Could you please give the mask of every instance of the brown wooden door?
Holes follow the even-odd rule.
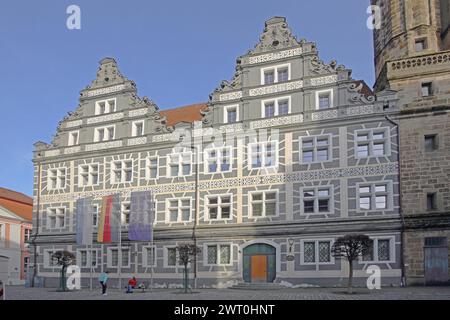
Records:
[[[253,255],[255,256],[251,256],[251,281],[254,282],[266,282],[267,280],[267,256],[265,255]]]

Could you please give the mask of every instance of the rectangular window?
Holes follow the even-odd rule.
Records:
[[[124,267],[126,268],[130,267],[130,249],[128,248],[122,248],[120,253],[122,257],[120,261],[119,254],[119,249],[117,248],[109,248],[108,266],[111,267],[119,267],[119,261],[120,263],[120,267]]]
[[[231,204],[232,195],[208,196],[206,197],[207,215],[207,220],[222,220],[222,219],[226,220],[231,218],[231,212],[232,202]]]
[[[112,113],[116,111],[116,100],[115,98],[113,99],[98,101],[96,102],[95,113],[96,115],[100,115],[110,113]]]
[[[111,174],[112,178],[111,180],[113,184],[121,183],[132,182],[133,178],[133,164],[132,160],[123,160],[121,161],[114,161],[111,166],[112,170]]]
[[[363,252],[361,260],[364,262],[381,262],[392,261],[392,253],[391,246],[394,240],[393,238],[373,238],[370,242],[370,246]]]
[[[45,250],[44,253],[44,267],[49,268],[56,267],[57,265],[57,263],[55,259],[53,259],[53,254],[57,251],[55,250]]]
[[[433,135],[425,135],[424,139],[425,143],[425,151],[427,152],[431,152],[438,149],[437,139],[437,135],[435,134],[431,134]]]
[[[98,226],[99,212],[99,206],[97,205],[93,205],[92,208],[93,211],[92,216],[92,221],[93,227],[97,227]]]
[[[172,223],[189,222],[191,221],[191,198],[181,198],[177,199],[171,199],[167,200],[167,217],[166,219],[168,223]]]
[[[291,77],[290,72],[290,64],[285,64],[283,65],[279,65],[267,68],[262,68],[261,71],[261,85],[270,85],[276,83],[286,82],[291,80],[290,77]]]
[[[250,200],[250,207],[251,217],[257,217],[255,218],[262,217],[273,216],[277,215],[277,191],[264,191],[262,192],[253,192],[249,194]]]
[[[210,173],[227,172],[231,170],[231,147],[225,147],[223,148],[217,148],[213,149],[205,150],[205,166],[206,164],[205,172]]]
[[[358,158],[372,157],[383,156],[387,155],[387,150],[388,140],[387,129],[383,128],[382,129],[364,130],[356,132],[356,153]]]
[[[433,210],[437,209],[436,197],[436,193],[427,193],[427,210]]]
[[[78,131],[74,131],[69,133],[69,137],[68,146],[72,146],[80,144],[79,143],[79,133]]]
[[[263,100],[262,103],[262,112],[261,110],[262,117],[268,118],[276,116],[285,115],[289,114],[290,112],[290,105],[291,97],[284,97],[280,98],[271,100]]]
[[[98,185],[99,183],[99,165],[97,164],[92,164],[90,165],[83,165],[79,166],[79,186],[91,186]]]
[[[192,152],[185,152],[181,153],[175,153],[168,156],[168,161],[169,171],[170,177],[176,177],[189,175],[191,174],[191,170],[193,154]]]
[[[96,128],[95,130],[94,141],[96,142],[100,142],[114,140],[115,136],[115,127],[113,126],[108,126],[110,127]]]
[[[331,240],[308,240],[303,242],[302,241],[303,249],[303,253],[302,264],[327,264],[332,263],[331,250]]]
[[[155,246],[146,246],[148,247],[143,247],[143,266],[145,267],[149,267],[156,266],[156,250]]]
[[[206,256],[207,265],[230,265],[231,263],[231,245],[225,244],[220,244],[216,245],[207,245]]]
[[[319,96],[319,109],[326,109],[330,108],[330,93],[328,92],[324,93],[320,93]]]
[[[237,109],[235,108],[228,108],[227,111],[227,123],[233,123],[237,122]]]
[[[273,167],[277,166],[277,156],[278,152],[277,143],[273,141],[266,142],[254,143],[249,144],[250,154],[250,161],[252,169],[262,168]]]
[[[61,168],[59,169],[49,169],[48,172],[48,185],[47,189],[52,190],[60,189],[64,189],[66,186],[66,170],[65,168]]]
[[[65,226],[65,216],[66,210],[63,206],[58,208],[49,208],[47,212],[47,228],[50,229],[57,229],[64,228]]]
[[[166,247],[166,264],[168,267],[172,267],[181,266],[179,259],[179,255],[178,251],[176,247]]]
[[[84,268],[93,268],[97,267],[98,261],[98,256],[97,250],[94,250],[82,249],[77,251],[78,255],[77,259],[80,263],[79,267]]]
[[[130,221],[130,203],[124,203],[122,204],[121,217],[121,224],[124,225],[128,225]]]
[[[157,179],[158,177],[158,157],[156,156],[152,157],[150,157],[146,159],[146,178],[147,180],[152,179]]]
[[[319,213],[331,213],[331,187],[314,187],[312,188],[301,188],[302,202],[303,204],[301,212],[306,214]]]
[[[417,39],[415,42],[415,50],[416,52],[420,52],[426,49],[426,40],[424,39]]]
[[[421,88],[421,93],[422,97],[427,97],[432,95],[432,83],[430,82],[426,83],[422,83]]]
[[[331,145],[329,136],[310,136],[301,138],[300,142],[301,158],[301,162],[305,164],[309,163],[313,163],[327,161],[331,159]]]
[[[144,135],[144,121],[135,121],[134,123],[133,121],[132,131],[132,135],[133,137],[142,136]]]
[[[24,231],[24,242],[26,243],[30,240],[31,232],[33,230],[25,228]],[[0,240],[1,238],[1,233],[0,235]]]
[[[359,210],[384,210],[388,209],[389,205],[389,197],[388,184],[384,183],[376,183],[368,185],[359,185],[358,189],[359,201],[358,199],[359,205]]]

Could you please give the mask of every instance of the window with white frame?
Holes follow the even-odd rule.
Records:
[[[270,141],[266,142],[251,143],[249,144],[250,164],[252,169],[273,167],[277,167],[278,153],[278,146],[276,141]]]
[[[130,220],[130,203],[128,202],[124,203],[122,203],[121,208],[121,224],[124,225],[128,225]]]
[[[79,143],[79,131],[72,131],[74,132],[70,132],[69,135],[68,146],[72,146],[80,144]]]
[[[47,189],[49,190],[64,189],[66,186],[66,168],[60,168],[56,169],[48,169],[48,185]]]
[[[276,216],[277,214],[277,201],[278,195],[277,191],[260,191],[256,192],[252,192],[249,194],[250,208],[250,217],[255,217],[253,218]]]
[[[290,81],[291,77],[290,70],[290,64],[284,64],[282,65],[274,66],[261,69],[261,85],[269,85],[271,84],[285,82]]]
[[[329,264],[334,262],[332,258],[331,253],[332,240],[301,240],[301,264],[306,265],[310,265]]]
[[[391,188],[390,184],[385,182],[377,183],[361,184],[357,185],[358,197],[358,206],[359,210],[363,211],[370,210],[385,210],[391,207],[391,201],[390,196],[391,192]]]
[[[56,259],[53,259],[53,254],[57,252],[58,250],[45,249],[44,252],[44,267],[46,268],[50,268],[55,267],[57,266],[57,262]]]
[[[121,160],[119,161],[113,161],[111,167],[112,172],[111,174],[112,178],[111,180],[113,184],[121,183],[132,182],[133,176],[133,161],[131,160]]]
[[[57,229],[64,228],[65,226],[65,222],[66,208],[64,207],[59,207],[57,208],[48,208],[47,211],[47,228],[50,229]]]
[[[260,103],[262,103],[261,111],[262,117],[268,118],[271,117],[275,116],[286,115],[290,113],[291,98],[289,97],[283,97],[281,98],[268,100],[264,100]]]
[[[320,162],[327,161],[331,160],[331,140],[329,134],[324,136],[314,136],[302,137],[300,140],[300,148],[301,154],[300,159],[301,163],[307,164],[308,163],[315,163]]]
[[[87,249],[78,249],[77,252],[77,264],[82,268],[96,268],[98,265],[98,250],[94,249],[93,250]]]
[[[219,148],[209,149],[205,150],[205,172],[210,173],[228,172],[231,171],[232,155],[232,147],[217,147]]]
[[[146,160],[146,179],[148,180],[153,179],[157,179],[158,177],[158,168],[159,160],[157,156],[152,156],[154,157],[147,157]]]
[[[220,266],[231,265],[232,261],[231,256],[232,258],[231,245],[229,244],[205,244],[206,248],[205,255],[206,253],[205,265],[210,266],[215,266],[213,265]]]
[[[5,235],[5,224],[0,224],[0,225],[0,248],[2,244],[1,243],[2,242],[4,241]]]
[[[156,247],[154,246],[144,246],[143,248],[142,263],[143,267],[155,267],[156,265]]]
[[[24,231],[24,241],[25,243],[29,241],[30,239],[32,230],[27,228],[25,228]],[[1,240],[1,236],[0,234],[0,238]]]
[[[112,99],[97,101],[96,103],[95,110],[95,114],[98,115],[106,114],[108,113],[112,113],[116,111],[116,98]]]
[[[232,202],[232,197],[231,193],[226,195],[215,195],[207,196],[205,201],[206,205],[206,220],[225,220],[231,218]]]
[[[109,127],[105,127],[97,128],[95,130],[94,141],[97,142],[110,141],[115,139],[115,126],[107,126]]]
[[[132,135],[133,137],[142,136],[144,135],[144,121],[142,120],[140,121],[134,121],[132,124]]]
[[[316,109],[319,110],[331,108],[333,108],[333,90],[324,90],[320,91],[316,91]]]
[[[167,216],[166,218],[167,222],[172,223],[183,222],[187,222],[191,221],[191,198],[180,198],[176,199],[168,199],[166,203],[167,205]]]
[[[99,211],[99,205],[96,204],[92,205],[92,207],[93,212],[92,213],[92,223],[93,227],[98,227]]]
[[[393,261],[393,257],[394,245],[395,245],[393,237],[385,237],[387,238],[379,237],[371,238],[370,244],[368,249],[363,252],[361,259],[362,262],[388,262]]]
[[[178,177],[182,176],[191,175],[191,169],[193,156],[193,152],[187,151],[189,152],[175,153],[168,155],[168,169],[169,177]]]
[[[91,164],[89,165],[80,165],[79,168],[79,185],[82,186],[94,186],[99,184],[99,165],[97,164]]]
[[[119,267],[119,261],[120,263],[119,254],[119,248],[108,248],[108,253],[107,260],[108,267]],[[120,253],[122,257],[120,267],[129,268],[130,266],[130,248],[124,247],[123,247]]]
[[[176,247],[165,247],[164,256],[164,263],[166,267],[180,267],[181,265],[180,261],[179,260],[179,253]]]
[[[224,123],[235,123],[239,121],[239,105],[233,105],[229,106],[224,106]]]
[[[307,214],[326,213],[330,213],[332,204],[332,187],[324,187],[309,187],[301,188],[301,198],[302,196],[301,205],[301,213]]]
[[[364,130],[360,130],[356,131],[356,154],[357,158],[384,156],[388,154],[388,132],[386,128],[377,128],[379,129]]]

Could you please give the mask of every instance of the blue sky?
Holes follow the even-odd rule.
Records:
[[[59,121],[77,106],[79,92],[94,79],[99,61],[104,57],[113,57],[118,61],[121,73],[137,83],[139,95],[151,98],[163,109],[207,101],[209,95],[223,79],[230,79],[234,72],[236,57],[244,54],[257,43],[264,26],[264,21],[273,16],[285,16],[295,36],[317,43],[321,58],[327,62],[334,59],[352,69],[354,79],[364,79],[371,86],[374,81],[372,33],[366,26],[368,1],[354,0],[271,0],[236,0],[218,1],[214,0],[164,1],[132,0],[123,1],[103,0],[41,0],[37,1],[1,0],[0,8],[0,186],[31,194],[33,177],[32,157],[33,143],[39,140],[50,142]],[[66,9],[71,3],[81,7],[81,30],[68,30]]]

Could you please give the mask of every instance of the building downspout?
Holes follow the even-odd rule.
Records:
[[[35,287],[35,279],[37,275],[37,250],[36,239],[38,235],[40,226],[40,203],[41,181],[41,165],[42,164],[38,163],[38,177],[37,200],[36,221],[36,229],[33,235],[33,239],[32,242],[34,250],[33,273],[32,281],[31,283],[31,287]]]
[[[401,170],[400,145],[400,131],[399,124],[387,115],[384,117],[391,123],[396,126],[397,130],[397,139],[398,153],[399,187],[399,206],[400,206],[399,210],[401,221],[401,231],[400,248],[401,256],[400,254],[401,274],[401,286],[406,288],[406,279],[404,251],[405,233],[405,221],[403,213],[402,196]]]

